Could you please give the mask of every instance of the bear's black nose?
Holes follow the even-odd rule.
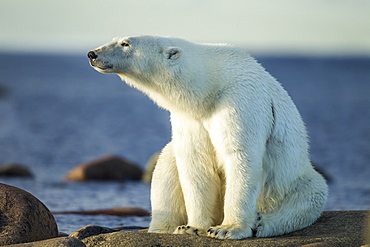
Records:
[[[94,51],[89,51],[87,55],[90,59],[96,59],[98,57]]]

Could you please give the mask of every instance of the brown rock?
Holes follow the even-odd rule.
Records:
[[[77,239],[81,240],[87,237],[93,236],[106,233],[110,233],[114,232],[114,230],[110,228],[98,226],[96,225],[88,225],[86,226],[81,228],[74,232],[69,235],[69,237],[73,237]]]
[[[75,238],[71,237],[58,237],[60,238],[55,238],[46,240],[33,242],[29,243],[16,244],[12,245],[7,245],[7,247],[86,247],[86,245],[81,241]]]
[[[367,216],[367,225],[364,230],[364,234],[366,237],[366,239],[367,247],[370,247],[370,212]]]
[[[363,235],[366,217],[369,211],[327,211],[311,226],[295,232],[281,236],[268,238],[249,238],[241,240],[219,240],[206,237],[170,234],[161,234],[147,233],[143,231],[135,232],[123,231],[104,234],[88,237],[82,240],[87,246],[92,246],[96,247],[105,246],[115,247],[122,246],[132,247],[149,246],[235,246],[248,246],[252,247],[269,246],[298,246],[314,244],[310,246],[344,246],[348,247],[355,246],[357,247],[365,244],[366,236]]]
[[[87,181],[96,180],[100,181],[115,180],[119,181],[126,180],[140,180],[142,176],[142,170],[136,165],[128,161],[113,155],[108,155],[95,160],[94,160],[81,164],[70,171],[65,177],[66,180],[73,181]]]
[[[300,246],[302,247],[335,247],[335,245],[330,244],[323,242],[316,242],[318,243],[313,243],[305,245]]]
[[[0,176],[15,177],[33,177],[33,175],[29,169],[25,166],[19,164],[13,163],[7,163],[0,166]]]
[[[147,231],[148,230],[144,228],[146,227],[136,226],[124,226],[113,228],[103,227],[95,225],[89,225],[82,227],[69,235],[69,237],[73,237],[77,239],[82,240],[88,237],[103,234],[115,232],[125,230],[143,230],[143,229]]]
[[[130,216],[149,216],[150,214],[149,212],[144,209],[136,207],[116,207],[118,208],[104,209],[91,210],[81,211],[71,211],[53,212],[53,214],[71,214],[90,215],[108,215],[125,217]]]
[[[0,245],[5,245],[30,242],[52,238],[59,236],[56,222],[49,210],[48,210],[44,204],[31,194],[25,191],[15,187],[0,183]]]

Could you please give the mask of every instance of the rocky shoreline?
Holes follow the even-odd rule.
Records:
[[[56,223],[50,211],[37,198],[25,191],[9,185],[0,184],[1,195],[0,200],[0,245],[4,246],[35,247],[48,246],[52,247],[61,246],[70,247],[89,246],[113,246],[193,246],[315,246],[370,246],[370,230],[368,218],[370,211],[366,210],[350,211],[325,211],[315,224],[302,230],[281,236],[269,238],[251,238],[240,240],[219,240],[206,237],[184,235],[147,233],[147,230],[139,230],[134,227],[109,228],[91,225],[79,229],[69,235],[58,233]]]
[[[71,211],[51,212],[44,204],[31,194],[21,189],[8,185],[0,183],[0,246],[38,247],[45,246],[63,246],[67,247],[92,246],[203,246],[342,246],[370,246],[370,223],[367,219],[370,214],[369,210],[347,211],[325,211],[315,224],[305,229],[281,236],[269,238],[250,238],[242,240],[219,240],[206,237],[184,235],[147,233],[147,230],[141,227],[127,226],[116,228],[110,228],[93,225],[84,226],[70,234],[60,233],[53,215],[60,214],[71,214],[94,215],[100,214],[120,216],[148,216],[149,212],[140,208],[128,207],[81,211]],[[65,179],[69,181],[110,180],[116,181],[130,179],[136,180],[144,177],[144,182],[150,182],[150,175],[156,163],[156,155],[147,165],[146,171],[142,172],[139,167],[115,155],[108,155],[79,165],[68,173]],[[30,177],[32,172],[26,170],[23,166],[16,164],[2,166],[1,176],[21,176],[25,174]]]
[[[124,246],[132,247],[145,246],[238,246],[249,246],[253,247],[268,246],[346,246],[370,246],[365,244],[370,242],[365,239],[370,237],[369,230],[365,231],[365,220],[370,211],[326,211],[315,224],[305,229],[281,236],[270,238],[252,238],[241,240],[220,240],[204,237],[185,235],[147,233],[146,230],[138,231],[121,231],[109,232],[109,229],[101,228],[96,226],[91,228],[96,230],[83,229],[64,237],[60,237],[36,242],[20,244],[10,245],[15,247],[64,246],[66,247],[71,246],[85,246],[90,247],[109,246],[113,247]],[[86,232],[97,235],[87,236]],[[80,241],[77,236],[83,236]]]

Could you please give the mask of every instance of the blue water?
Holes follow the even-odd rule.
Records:
[[[127,206],[141,207],[150,211],[150,186],[141,182],[109,183],[70,183],[63,181],[63,177],[67,172],[78,164],[108,154],[116,154],[133,161],[144,168],[146,162],[153,153],[159,151],[170,139],[169,113],[155,106],[146,96],[122,83],[117,75],[102,75],[90,68],[86,56],[22,54],[0,54],[0,163],[15,162],[28,166],[35,175],[35,179],[20,179],[0,178],[0,182],[6,183],[29,191],[42,201],[52,211],[85,210]],[[269,57],[257,57],[264,67],[281,82],[293,98],[303,117],[310,135],[312,160],[333,179],[330,184],[330,193],[326,210],[345,210],[368,209],[370,205],[370,58]],[[123,225],[149,226],[150,217],[83,216],[75,215],[55,215],[60,230],[69,233],[83,226],[90,224],[112,227]]]

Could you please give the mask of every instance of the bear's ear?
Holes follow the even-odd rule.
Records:
[[[175,60],[176,60],[181,56],[182,50],[178,47],[167,47],[164,51],[163,53],[166,59]]]

